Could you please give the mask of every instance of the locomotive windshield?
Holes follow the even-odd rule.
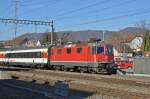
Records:
[[[92,53],[94,54],[98,53],[96,54],[100,54],[104,52],[104,47],[96,47],[96,46],[92,48]]]
[[[111,47],[107,47],[107,53],[108,55],[112,55],[113,53],[113,48]]]

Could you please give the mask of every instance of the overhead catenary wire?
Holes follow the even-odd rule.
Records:
[[[102,13],[102,11],[106,10],[117,7],[123,6],[136,1],[138,0],[126,0],[128,1],[124,1],[110,6],[102,8],[103,9],[98,10],[94,10],[90,12],[87,12],[91,14],[93,13],[97,13],[95,14],[100,13]],[[86,14],[81,14],[82,15],[78,15],[74,16],[76,15],[70,16],[68,16],[64,15],[67,17],[63,17],[63,15],[55,18],[53,19],[59,21],[61,20],[64,20],[69,18],[72,19],[70,18],[84,17],[84,15],[87,17],[88,17],[90,16],[86,16]],[[69,13],[68,15],[70,15]]]
[[[39,1],[27,2],[21,2],[22,4],[22,6],[26,6],[27,7],[32,6],[33,8],[33,4],[35,6],[42,6],[42,7],[48,4],[49,4],[49,5],[54,3],[55,2],[59,0],[50,1],[44,2],[46,1],[41,0],[43,1]]]
[[[108,0],[110,1],[106,0],[103,0],[92,4],[86,5],[86,6],[75,9],[65,12],[63,12],[59,14],[55,15],[58,16],[65,16],[65,15],[73,13],[86,9],[94,6],[99,5],[110,2],[111,1],[113,0]]]
[[[113,28],[124,25],[128,25],[132,26],[130,25],[135,26],[138,21],[139,21],[141,20],[137,20],[135,21],[131,21],[127,23],[115,24],[107,26],[101,26],[103,27],[98,26],[98,27],[103,29],[110,28],[110,27]],[[69,29],[61,29],[61,31],[67,31]],[[150,22],[150,20],[145,20],[149,22]],[[148,24],[149,26],[150,24],[150,23]]]
[[[136,15],[140,15],[150,13],[150,9],[146,9],[146,10],[139,12],[134,12],[129,14],[125,14],[117,16],[107,18],[94,20],[80,23],[72,25],[69,25],[65,27],[71,26],[75,27],[76,26],[84,25],[96,23],[104,22],[113,20],[117,20],[122,18],[131,17]],[[65,28],[64,26],[63,28]],[[61,26],[60,25],[60,27],[61,27]]]
[[[30,12],[32,14],[33,14],[40,11],[42,10],[40,9],[47,8],[53,6],[55,6],[58,2],[56,1],[63,1],[61,0],[53,0],[55,1],[51,1],[44,3],[44,2],[34,5],[35,6],[31,8],[24,11],[23,10],[21,14],[23,14],[27,12],[28,12],[28,16]],[[24,5],[22,2],[22,7],[27,7],[32,6],[32,4],[30,5]],[[39,8],[40,10],[38,10]]]
[[[21,2],[23,6],[27,6],[32,5],[32,6],[36,4],[40,4],[44,1],[40,2],[42,1],[35,1],[37,2],[33,1],[29,0],[31,1],[19,1]]]
[[[136,23],[141,20],[137,20],[135,21],[131,21],[127,23],[115,24],[107,26],[100,27],[103,28],[107,28],[112,27],[110,28],[114,27],[112,28],[124,25],[134,24],[135,26],[135,22]],[[150,20],[146,20],[149,21],[150,21]],[[149,24],[148,23],[148,25],[149,25]]]

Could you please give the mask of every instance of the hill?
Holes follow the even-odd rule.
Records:
[[[87,41],[91,38],[101,38],[102,40],[103,35],[103,31],[101,30],[84,30],[80,31],[61,31],[54,33],[57,34],[57,39],[58,39],[62,38],[60,39],[65,42],[67,41],[71,41],[75,42],[80,41]],[[135,35],[140,34],[142,30],[141,28],[133,27],[128,27],[121,30],[117,31],[105,31],[105,41],[108,43],[112,43],[114,45],[118,45],[118,43],[121,43],[123,39],[124,40],[129,41],[135,37]],[[18,37],[14,40],[5,41],[5,45],[11,45],[15,42],[16,45],[20,45],[27,41],[28,40],[38,40],[42,41],[46,35],[51,34],[49,33],[26,33]]]

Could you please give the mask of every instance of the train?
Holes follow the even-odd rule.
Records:
[[[72,44],[57,46],[38,47],[34,48],[23,48],[9,49],[1,50],[0,53],[0,65],[13,66],[27,67],[26,66],[33,68],[48,68],[54,70],[71,71],[80,72],[99,73],[105,73],[112,74],[116,73],[117,67],[115,64],[114,59],[113,46],[108,44],[94,43],[90,44]]]

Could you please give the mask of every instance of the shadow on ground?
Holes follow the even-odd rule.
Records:
[[[48,82],[46,83],[44,83],[40,84],[36,83],[36,79],[35,81],[24,81],[16,79],[1,79],[0,82],[0,99],[54,99],[51,97],[58,97],[55,99],[85,99],[93,95],[95,93],[92,93],[76,90],[69,89],[68,96],[61,96],[55,93],[56,89],[56,87],[52,86],[50,86]],[[59,93],[59,90],[57,90],[57,93]],[[60,93],[63,93],[61,89]],[[64,93],[66,94],[65,91]]]

